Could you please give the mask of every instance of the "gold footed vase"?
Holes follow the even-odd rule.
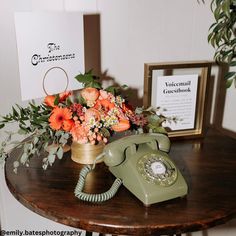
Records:
[[[104,143],[99,143],[95,145],[89,143],[83,144],[79,144],[78,142],[74,141],[73,140],[71,147],[71,159],[75,162],[81,164],[93,164],[97,156],[103,152],[103,149],[105,145]],[[95,163],[99,163],[103,161],[102,158]]]

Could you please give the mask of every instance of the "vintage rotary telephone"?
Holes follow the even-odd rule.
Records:
[[[84,201],[97,202],[105,201],[113,197],[122,183],[130,191],[147,206],[156,203],[179,197],[185,196],[187,193],[188,187],[182,175],[173,162],[166,153],[170,148],[170,143],[169,139],[166,135],[155,133],[148,133],[128,136],[115,141],[105,146],[104,151],[98,158],[104,158],[104,163],[108,166],[112,174],[117,178],[110,189],[107,192],[99,194],[90,194],[82,192],[83,190],[85,179],[88,173],[95,168],[95,163],[93,166],[87,165],[81,170],[79,181],[75,189],[75,195],[80,199]]]

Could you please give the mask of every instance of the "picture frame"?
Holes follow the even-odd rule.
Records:
[[[143,106],[146,108],[151,107],[159,107],[163,109],[162,114],[167,117],[176,117],[176,122],[171,122],[164,124],[170,138],[190,138],[203,137],[205,130],[207,99],[207,89],[211,72],[212,61],[190,61],[186,62],[151,63],[144,63],[144,87]]]

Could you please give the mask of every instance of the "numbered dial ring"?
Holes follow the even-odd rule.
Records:
[[[141,175],[142,175],[144,179],[151,183],[163,186],[169,186],[173,184],[176,181],[177,175],[176,167],[174,165],[170,160],[167,160],[162,156],[155,153],[149,153],[140,158],[137,163],[137,167]]]

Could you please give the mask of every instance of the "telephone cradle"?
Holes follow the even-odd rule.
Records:
[[[108,200],[114,196],[122,184],[140,200],[144,205],[148,206],[152,204],[157,203],[187,195],[188,187],[181,173],[168,155],[170,147],[170,143],[169,139],[166,135],[157,133],[148,133],[128,136],[115,141],[106,145],[102,154],[97,158],[103,158],[105,164],[109,167],[109,171],[117,178],[111,187],[107,192],[99,194],[94,194],[84,193],[83,190],[84,185],[87,174],[95,168],[95,163],[93,166],[87,165],[81,169],[79,180],[75,190],[75,196],[84,201],[95,202],[100,202]]]

